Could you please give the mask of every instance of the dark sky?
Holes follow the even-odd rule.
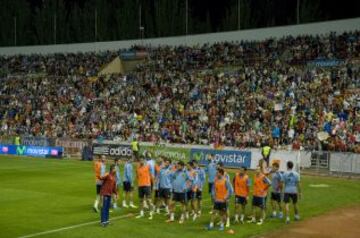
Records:
[[[319,3],[321,12],[317,13],[322,16],[324,20],[343,19],[345,18],[360,17],[360,0],[345,0],[341,1],[331,0],[300,0],[300,4],[306,1]],[[259,13],[266,11],[264,15],[264,20],[265,22],[268,18],[267,14],[274,16],[276,26],[285,24],[286,16],[289,17],[295,18],[296,0],[241,0],[241,2],[247,1],[250,5],[251,9],[259,9]],[[192,16],[205,21],[207,15],[209,13],[212,25],[218,25],[225,14],[226,10],[230,8],[230,6],[236,6],[238,0],[188,0]],[[55,0],[27,0],[33,8],[40,6],[43,1],[57,1]],[[63,0],[65,4],[73,2],[77,2],[81,5],[90,0]],[[122,1],[120,0],[102,0],[109,2],[109,4],[115,1]],[[157,1],[155,0],[139,0],[142,1]],[[271,2],[271,7],[265,4]]]
[[[314,2],[319,2],[321,12],[318,13],[322,15],[327,18],[323,20],[343,19],[346,18],[360,17],[360,0],[345,0],[341,1],[331,0],[307,0]],[[268,14],[272,14],[277,21],[277,25],[284,25],[283,21],[285,20],[285,16],[292,14],[295,19],[296,11],[296,0],[246,0],[249,2],[252,9],[259,9],[259,11],[267,11]],[[238,0],[189,0],[193,10],[194,15],[206,19],[206,12],[209,11],[211,19],[213,24],[217,24],[217,22],[221,20],[225,12],[225,9],[230,7],[231,3],[236,6]],[[264,10],[264,2],[272,2],[272,7],[270,10],[267,6]],[[300,0],[300,5],[301,3],[305,0]],[[241,0],[242,3],[245,0]]]

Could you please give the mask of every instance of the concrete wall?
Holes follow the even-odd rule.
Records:
[[[175,37],[157,38],[141,40],[133,40],[106,42],[56,45],[33,46],[17,47],[0,47],[0,55],[35,54],[69,53],[72,52],[87,52],[113,50],[128,48],[134,45],[141,45],[141,44],[154,46],[163,45],[191,45],[229,41],[252,40],[263,40],[272,37],[276,37],[277,38],[289,35],[296,36],[298,35],[309,34],[313,35],[318,34],[325,34],[331,32],[341,33],[345,31],[349,31],[360,30],[360,18],[354,18],[343,20],[322,22],[318,23],[303,24],[279,27],[265,28],[250,30],[236,31],[217,33],[183,36]]]

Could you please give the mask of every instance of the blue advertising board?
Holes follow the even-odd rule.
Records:
[[[120,58],[123,60],[130,60],[143,59],[147,57],[148,56],[148,52],[144,51],[136,51],[131,50],[127,51],[124,51],[120,52]]]
[[[20,146],[14,145],[4,145],[0,144],[0,154],[17,155],[25,156],[40,157],[50,157],[61,158],[63,153],[63,147],[54,147],[38,146],[34,146],[18,145]]]
[[[132,60],[136,58],[136,52],[134,51],[122,51],[124,52],[120,52],[120,58],[124,60]]]
[[[221,162],[224,164],[224,167],[235,168],[240,168],[244,166],[248,168],[250,168],[251,164],[251,152],[249,151],[226,150],[203,149],[193,148],[192,150],[191,148],[190,156],[191,160],[196,160],[200,163],[198,164],[204,165],[208,164],[208,159],[207,159],[210,154],[214,155],[214,159],[216,163]]]

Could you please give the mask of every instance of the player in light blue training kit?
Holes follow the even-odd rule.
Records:
[[[208,175],[208,191],[210,195],[212,192],[212,188],[216,177],[217,171],[217,165],[214,159],[214,155],[210,154],[208,156],[208,164],[206,166],[205,170]]]
[[[178,202],[181,204],[182,212],[179,221],[180,225],[181,224],[185,221],[186,204],[187,196],[186,198],[187,187],[187,183],[191,183],[192,179],[184,168],[184,164],[185,165],[183,161],[179,161],[176,166],[176,170],[172,175],[172,185],[173,195],[172,202],[170,208],[170,220],[167,221],[172,223],[175,219],[175,208],[176,202]]]
[[[226,222],[227,216],[227,211],[228,201],[233,193],[233,189],[231,184],[229,180],[226,178],[224,170],[221,168],[219,168],[217,174],[214,185],[212,191],[212,196],[214,203],[213,213],[211,217],[210,223],[208,227],[208,230],[212,230],[214,227],[214,223],[217,216],[219,214],[221,219],[219,224],[220,226],[219,230],[222,231],[224,230],[224,223]]]
[[[295,219],[295,220],[299,220],[300,218],[298,209],[297,202],[301,197],[301,193],[300,178],[299,174],[293,170],[294,165],[293,162],[289,161],[287,163],[287,170],[284,174],[283,176],[284,184],[284,199],[285,207],[286,223],[290,223],[289,208],[289,203],[291,198],[294,207]]]
[[[189,219],[190,213],[189,215],[190,210],[193,217],[193,221],[195,221],[197,217],[197,212],[195,197],[197,189],[198,179],[198,175],[197,170],[194,169],[194,163],[193,161],[189,161],[186,166],[186,169],[187,175],[192,179],[187,182],[186,201],[186,208],[187,206],[186,215],[186,219]]]
[[[275,162],[272,166],[272,172],[273,170],[272,177],[272,185],[271,199],[272,213],[271,217],[275,219],[278,215],[279,220],[283,218],[282,206],[281,202],[282,196],[283,180],[283,176],[281,172],[279,170],[279,164]]]
[[[114,162],[115,175],[116,183],[116,187],[117,191],[118,191],[121,184],[121,176],[119,166],[119,159],[115,159]],[[118,208],[117,203],[118,197],[120,196],[113,196],[113,208],[116,209]]]
[[[94,204],[94,208],[95,212],[98,212],[99,210],[99,204],[101,204],[102,199],[100,193],[103,182],[101,179],[105,174],[106,168],[106,159],[104,155],[103,155],[95,162],[94,166],[96,182],[96,190],[97,194],[96,199]]]
[[[156,213],[159,214],[160,214],[161,199],[160,197],[159,186],[160,180],[159,182],[160,171],[163,166],[163,158],[161,157],[156,161],[155,168],[155,174],[153,187],[154,191],[154,203],[156,207]]]
[[[128,207],[126,203],[127,199],[129,202],[129,204],[131,208],[137,208],[133,203],[133,189],[132,185],[134,177],[133,174],[133,167],[131,162],[131,158],[128,158],[124,166],[123,184],[124,194],[124,199],[122,205],[125,209],[126,208]]]
[[[195,183],[196,187],[196,191],[194,195],[194,201],[196,204],[196,210],[194,215],[198,215],[196,216],[199,217],[201,216],[201,211],[202,203],[201,205],[202,197],[202,193],[204,185],[206,181],[206,174],[204,170],[200,166],[199,168],[198,162],[194,160],[193,162],[194,166],[194,168],[197,172],[197,179]]]
[[[231,180],[229,174],[225,171],[224,164],[223,162],[218,162],[217,165],[217,170],[222,169],[224,170],[224,177],[225,177],[227,181],[231,183]],[[226,227],[229,228],[230,226],[230,209],[228,204],[227,206],[227,210],[226,214],[227,212]],[[227,202],[229,202],[228,200]]]
[[[150,167],[150,169],[151,175],[155,177],[155,167],[156,163],[152,156],[153,155],[149,152],[146,152],[146,158],[147,162],[146,162]],[[152,184],[153,186],[153,181]]]
[[[152,193],[154,188],[152,187],[154,187],[155,171],[155,164],[156,164],[154,159],[152,158],[152,154],[150,152],[146,152],[145,155],[146,160],[146,164],[149,165],[150,169],[151,177],[151,195]],[[147,203],[146,200],[144,206],[146,209],[149,208]]]
[[[171,201],[172,183],[172,175],[173,173],[171,165],[171,160],[167,158],[164,159],[164,164],[160,169],[158,180],[159,180],[159,199],[163,201],[165,205],[166,213],[169,214],[169,206]]]
[[[212,192],[212,190],[216,176],[217,172],[217,165],[215,161],[214,155],[213,154],[209,154],[207,160],[208,158],[208,163],[205,168],[205,170],[208,176],[208,191],[210,195]],[[213,209],[208,213],[211,214],[213,213]],[[212,195],[211,198],[212,200]],[[213,200],[212,201],[213,203]]]

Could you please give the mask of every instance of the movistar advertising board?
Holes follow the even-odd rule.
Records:
[[[20,146],[14,145],[1,145],[0,143],[0,154],[19,155],[23,156],[42,157],[52,157],[61,158],[63,154],[63,147],[56,147],[38,146],[34,146],[18,145]]]
[[[190,156],[192,160],[198,160],[201,165],[205,165],[208,164],[208,159],[209,155],[214,155],[214,158],[216,162],[217,163],[222,161],[225,167],[234,168],[240,168],[244,166],[248,168],[250,168],[251,164],[251,151],[224,150],[204,149],[192,148],[191,151]]]

